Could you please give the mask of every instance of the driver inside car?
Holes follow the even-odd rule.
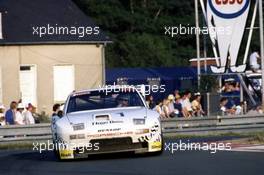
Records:
[[[117,107],[128,107],[129,105],[129,98],[125,96],[121,96],[123,97],[118,97],[117,100],[118,104]]]

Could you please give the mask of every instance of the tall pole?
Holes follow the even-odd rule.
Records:
[[[3,39],[2,28],[2,13],[0,11],[0,39]]]
[[[195,13],[196,29],[196,41],[197,57],[197,74],[198,78],[197,76],[198,80],[198,89],[200,89],[200,85],[201,73],[200,58],[200,40],[199,36],[200,32],[199,25],[199,20],[198,5],[198,0],[195,0]]]
[[[260,51],[261,60],[262,78],[262,106],[264,110],[264,38],[263,34],[264,36],[263,27],[263,1],[261,0],[259,0],[259,12],[260,28],[260,48],[261,46]]]

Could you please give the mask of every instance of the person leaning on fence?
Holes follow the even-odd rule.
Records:
[[[12,101],[10,105],[10,109],[7,110],[5,114],[5,117],[6,125],[14,125],[15,123],[14,121],[16,113],[17,103],[18,102]]]
[[[164,118],[170,118],[169,103],[170,103],[168,99],[167,98],[163,100],[162,107],[162,111],[164,114]]]
[[[245,102],[240,102],[240,104],[236,106],[235,113],[237,115],[243,115],[244,114],[244,110]]]
[[[162,101],[163,100],[157,100],[155,108],[155,111],[159,113],[160,117],[161,118],[165,118],[165,115],[162,109],[162,104],[163,106]]]
[[[25,124],[24,109],[25,108],[23,104],[21,103],[19,103],[17,107],[16,115],[15,116],[15,120],[14,120],[16,125],[24,125]]]
[[[224,97],[220,99],[220,110],[223,116],[224,115],[234,115],[236,110],[235,109],[234,107],[233,107],[229,109],[227,106],[228,102],[228,98]]]
[[[5,113],[5,108],[3,104],[0,104],[0,126],[4,126],[5,124],[5,118],[4,111]]]
[[[168,105],[169,113],[169,117],[172,118],[176,117],[176,115],[175,111],[176,113],[174,105],[175,101],[175,98],[173,94],[170,94],[168,97],[168,101],[169,101]]]
[[[51,120],[53,124],[56,124],[54,123],[62,117],[62,115],[60,108],[62,106],[59,104],[54,104],[53,106],[53,110],[52,119]]]
[[[191,92],[190,91],[186,91],[183,96],[182,98],[181,105],[182,103],[182,108],[183,116],[189,118],[187,117],[191,117],[193,116],[193,112],[192,107],[190,100],[191,96]]]
[[[25,120],[25,124],[35,124],[35,120],[33,115],[33,111],[35,107],[30,103],[29,103],[26,108],[26,111],[24,113]]]
[[[179,117],[183,117],[182,111],[181,96],[178,94],[176,94],[175,99],[174,105],[175,111],[176,116]]]
[[[193,114],[196,116],[204,116],[205,113],[202,108],[201,101],[201,96],[200,92],[198,92],[193,95],[195,95],[195,99],[193,100],[191,104],[192,104]]]

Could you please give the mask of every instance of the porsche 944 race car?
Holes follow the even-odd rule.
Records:
[[[72,159],[88,157],[88,155],[96,154],[121,152],[150,153],[158,154],[162,153],[163,141],[160,120],[158,113],[148,108],[143,97],[137,89],[133,88],[128,88],[121,91],[118,89],[114,89],[110,92],[106,91],[103,87],[102,89],[91,90],[75,92],[71,93],[66,101],[64,108],[64,116],[52,123],[52,130],[54,149],[58,159]]]

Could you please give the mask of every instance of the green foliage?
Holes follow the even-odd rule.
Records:
[[[179,66],[188,66],[189,64],[188,59],[196,57],[196,39],[195,35],[178,35],[173,38],[167,35],[165,36],[165,31],[164,27],[173,26],[195,26],[194,1],[162,0],[74,0],[77,5],[100,26],[103,30],[111,39],[113,43],[108,45],[106,49],[106,67],[146,67]],[[242,61],[248,34],[248,30],[247,30],[240,50],[239,59],[240,63]],[[256,51],[259,47],[259,37],[258,32],[254,32],[252,43],[253,47]],[[212,49],[208,36],[206,36],[208,56],[212,56]],[[200,25],[201,27],[205,25],[201,10],[200,8]],[[251,14],[248,19],[247,26],[250,26]],[[201,51],[203,48],[203,39],[201,35]],[[258,26],[258,22],[256,22],[256,26]],[[252,5],[251,10],[252,12],[253,7]]]
[[[204,75],[202,76],[201,77],[201,82],[200,89],[199,91],[203,93],[211,92],[216,89],[218,84],[216,76],[212,75]]]
[[[39,114],[36,114],[36,116],[40,123],[50,123],[51,121],[51,117],[43,111]]]
[[[164,26],[178,26],[180,23],[184,25],[194,25],[194,18],[193,1],[157,0],[93,0],[75,0],[76,4],[101,27],[104,31],[111,39],[113,43],[108,45],[106,49],[106,63],[107,67],[149,67],[176,66],[189,65],[188,59],[195,57],[195,36],[178,36],[174,38],[164,35],[165,30]]]

